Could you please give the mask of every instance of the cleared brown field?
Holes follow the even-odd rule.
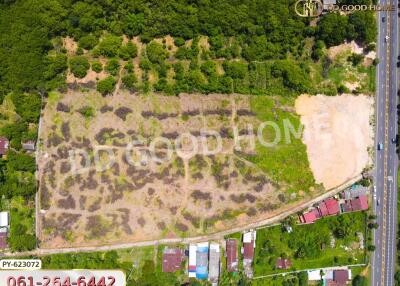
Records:
[[[243,139],[241,152],[234,151],[233,129],[237,128],[240,135],[246,136],[248,123],[258,126],[260,122],[251,111],[249,97],[240,95],[183,95],[176,97],[153,95],[141,96],[122,92],[112,97],[103,97],[93,91],[85,92],[70,91],[66,94],[51,94],[44,110],[39,161],[41,218],[40,223],[40,238],[42,247],[49,247],[94,245],[182,236],[192,236],[227,229],[233,225],[243,225],[268,216],[282,205],[296,199],[296,195],[285,192],[285,186],[272,181],[255,165],[245,159],[253,155],[249,142]],[[202,129],[213,130],[221,134],[223,150],[216,155],[197,155],[189,159],[180,157],[173,151],[170,159],[163,162],[148,161],[147,165],[141,164],[136,151],[149,155],[149,143],[159,136],[169,139],[174,147],[174,140],[182,133],[189,133],[198,139]],[[107,170],[99,170],[93,163],[98,148],[112,150],[115,155],[115,164]],[[71,162],[69,154],[71,150],[83,150],[88,153],[92,165],[79,175],[72,172],[72,162],[79,166],[84,163],[83,157]],[[140,138],[145,144],[133,148],[132,160],[139,163],[135,165],[129,163],[126,156],[126,150],[129,143]],[[166,157],[166,144],[157,144],[155,152],[160,157]],[[105,165],[110,159],[105,151],[100,151],[98,158]],[[206,141],[210,149],[218,143],[210,136]],[[183,140],[183,150],[192,146]]]

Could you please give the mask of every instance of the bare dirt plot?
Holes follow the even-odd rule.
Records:
[[[41,215],[40,226],[40,238],[42,247],[81,246],[136,241],[178,236],[197,235],[227,229],[234,225],[243,225],[269,216],[274,211],[290,201],[286,196],[284,188],[278,189],[276,182],[272,182],[258,167],[245,159],[252,152],[244,142],[240,156],[234,152],[233,127],[237,126],[240,134],[247,134],[239,122],[249,122],[257,126],[260,122],[250,110],[249,97],[237,95],[183,95],[176,97],[154,95],[140,96],[122,92],[112,97],[103,97],[93,91],[83,93],[70,91],[65,94],[51,94],[44,112],[39,159]],[[221,134],[223,149],[216,155],[198,155],[189,159],[182,159],[174,152],[170,160],[163,162],[151,162],[147,165],[131,165],[126,161],[126,146],[134,140],[140,139],[144,141],[143,146],[136,146],[134,150],[149,154],[148,143],[158,136],[170,139],[172,143],[182,133],[189,132],[197,138],[202,128],[212,129]],[[101,170],[92,164],[99,145],[114,151],[116,163],[109,169]],[[71,174],[72,164],[84,165],[85,159],[78,156],[72,163],[69,156],[70,150],[83,150],[87,152],[92,165],[83,174],[75,175]],[[166,156],[165,146],[161,145],[155,151],[160,158]],[[106,152],[99,152],[100,163],[107,163],[109,158]],[[131,159],[139,164],[139,157],[134,155]],[[211,149],[215,143],[211,138],[208,142]]]
[[[335,187],[339,185],[361,173],[370,162],[368,150],[373,144],[373,132],[370,120],[373,113],[373,97],[362,95],[355,96],[351,95],[344,95],[332,97],[321,95],[314,96],[302,95],[296,99],[296,111],[301,117],[301,121],[304,126],[303,140],[307,147],[307,152],[311,168],[317,183],[321,183],[328,189]]]

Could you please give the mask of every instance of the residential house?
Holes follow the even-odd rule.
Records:
[[[203,242],[205,243],[199,243],[197,244],[196,257],[196,278],[199,279],[203,280],[208,278],[208,261],[209,247],[209,243],[207,242]]]
[[[176,248],[165,248],[163,252],[162,263],[162,271],[165,272],[174,272],[180,270],[182,266],[182,262],[184,261],[184,252],[182,249]]]
[[[254,258],[254,254],[256,238],[256,230],[252,230],[243,234],[243,246],[241,250],[243,257],[243,265],[244,271],[246,275],[249,279],[253,277],[253,270],[252,266]]]
[[[210,243],[209,256],[209,272],[208,276],[209,280],[212,284],[213,285],[218,285],[219,278],[220,272],[220,245],[216,243]]]
[[[323,281],[323,285],[330,286],[345,286],[351,279],[351,270],[346,268],[341,268],[343,269],[322,269],[322,271],[319,269],[307,271],[308,275],[308,280],[311,281],[318,281],[322,280]]]
[[[327,214],[328,215],[336,215],[340,213],[339,204],[337,200],[333,198],[329,198],[322,202],[323,203],[324,203],[326,208]],[[325,216],[324,214],[323,216]]]
[[[368,192],[368,187],[365,187],[361,185],[356,184],[343,191],[341,197],[346,200],[350,200],[358,197],[362,195],[366,195]]]
[[[341,204],[341,209],[343,213],[355,211],[361,211],[366,210],[369,208],[368,203],[368,199],[367,195],[360,195],[359,197],[348,200]]]
[[[235,239],[227,239],[226,242],[226,249],[227,267],[227,271],[230,272],[237,272],[238,270],[238,264],[237,245],[237,240]]]
[[[332,273],[332,278],[330,279],[325,279],[326,283],[327,286],[345,286],[351,279],[351,273],[349,270],[345,269],[340,269],[338,270],[333,270]]]
[[[358,211],[367,210],[368,208],[368,198],[366,195],[362,195],[352,200],[351,201],[352,210],[354,211]]]
[[[301,215],[300,216],[300,222],[304,224],[307,224],[314,223],[317,219],[315,212],[313,210],[308,212],[307,212]]]
[[[282,258],[281,257],[276,260],[276,268],[281,269],[287,269],[291,267],[292,265],[292,263],[290,259]]]
[[[0,157],[4,156],[7,152],[9,148],[9,141],[8,139],[4,137],[0,137]]]

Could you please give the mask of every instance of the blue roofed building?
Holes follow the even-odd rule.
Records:
[[[209,245],[208,241],[203,243],[198,243],[197,245],[196,258],[196,278],[199,279],[203,280],[208,279],[208,261],[209,249]]]

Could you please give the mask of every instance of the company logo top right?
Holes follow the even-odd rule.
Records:
[[[342,12],[365,11],[395,11],[395,6],[391,4],[383,5],[348,5],[337,3],[336,4],[336,0],[324,0],[322,3],[322,0],[298,0],[295,4],[295,11],[298,16],[303,17],[316,17],[320,16],[324,12],[337,12],[344,11]]]

